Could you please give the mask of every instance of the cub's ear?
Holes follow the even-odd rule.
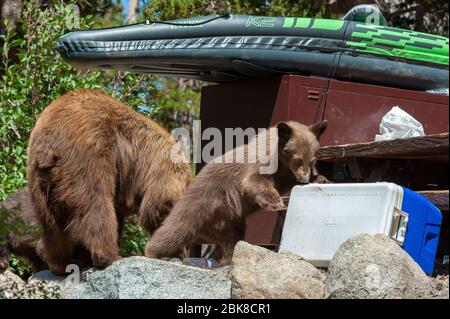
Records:
[[[282,145],[286,144],[291,137],[293,132],[292,127],[286,122],[279,122],[276,126],[278,132],[279,143]]]
[[[314,135],[319,139],[326,129],[328,125],[328,121],[326,120],[323,121],[312,125],[309,128]]]

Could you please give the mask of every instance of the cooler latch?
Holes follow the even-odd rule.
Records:
[[[391,238],[397,242],[398,244],[402,246],[405,240],[406,231],[408,222],[408,218],[409,218],[407,213],[396,208],[394,208],[393,218],[391,226],[390,234],[390,238]]]

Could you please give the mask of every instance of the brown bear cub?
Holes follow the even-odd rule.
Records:
[[[0,210],[7,213],[6,223],[20,222],[20,226],[17,232],[13,231],[9,231],[5,238],[0,238],[0,273],[8,268],[8,263],[9,255],[12,254],[24,259],[31,267],[33,272],[35,272],[47,269],[47,265],[39,255],[38,250],[39,223],[35,215],[28,188],[24,187],[14,193],[6,200],[0,203]]]
[[[268,210],[273,211],[285,209],[281,195],[288,191],[297,183],[307,183],[318,175],[315,166],[315,155],[319,148],[319,138],[327,127],[327,120],[309,127],[293,121],[279,123],[275,128],[267,130],[262,140],[271,141],[277,146],[273,152],[278,158],[278,164],[275,170],[268,174],[261,174],[262,161],[257,160],[252,162],[244,161],[227,162],[224,158],[230,155],[226,153],[206,165],[199,173],[188,187],[185,193],[175,205],[169,215],[147,244],[145,253],[147,257],[158,258],[176,256],[184,247],[188,247],[195,243],[203,243],[216,244],[217,266],[230,264],[235,244],[244,238],[245,226],[245,220],[247,216],[260,210]],[[259,134],[248,144],[232,150],[231,154],[237,159],[237,153],[244,154],[244,158],[250,159],[252,141],[258,141]]]
[[[28,184],[38,220],[43,226],[43,257],[51,270],[57,273],[63,273],[67,265],[76,262],[73,252],[81,247],[88,252],[94,267],[106,267],[116,260],[120,259],[118,241],[124,217],[137,213],[141,225],[152,234],[159,226],[165,217],[181,196],[191,179],[191,172],[188,163],[174,163],[171,159],[171,151],[176,143],[169,133],[152,120],[109,96],[97,91],[85,89],[77,89],[52,102],[41,114],[31,134],[29,145],[27,166]]]

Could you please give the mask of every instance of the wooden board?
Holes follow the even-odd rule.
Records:
[[[445,133],[405,139],[400,139],[385,141],[371,142],[322,147],[319,151],[317,155],[318,160],[323,161],[329,161],[333,162],[339,160],[358,157],[365,158],[402,159],[437,158],[446,158],[448,161],[449,141],[449,132]]]
[[[449,190],[438,190],[434,191],[418,191],[418,194],[419,193],[425,197],[437,207],[442,211],[448,211],[449,209]]]

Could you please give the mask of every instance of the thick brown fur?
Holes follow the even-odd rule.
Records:
[[[158,258],[175,256],[185,247],[197,242],[216,244],[218,251],[218,266],[230,264],[235,244],[244,238],[246,217],[260,210],[276,211],[285,209],[281,195],[292,188],[298,182],[306,183],[318,176],[315,167],[315,155],[319,147],[318,139],[328,125],[325,121],[309,127],[296,122],[280,122],[277,126],[279,135],[274,139],[278,146],[275,151],[278,155],[278,167],[274,173],[264,175],[260,173],[261,162],[221,163],[215,160],[207,164],[188,187],[184,195],[174,207],[162,225],[155,233],[146,247],[145,253],[147,257]],[[245,145],[244,153],[248,151]],[[231,152],[236,153],[237,148]]]
[[[33,272],[35,272],[47,269],[47,265],[39,255],[38,250],[39,223],[35,215],[28,188],[24,187],[14,193],[6,200],[0,204],[0,210],[5,210],[8,214],[7,221],[12,223],[19,220],[23,222],[23,228],[16,232],[10,231],[7,236],[6,241],[0,248],[0,272],[5,270],[8,266],[9,255],[12,254],[24,259],[30,266]]]
[[[94,266],[104,267],[121,258],[119,254],[118,239],[124,217],[137,213],[141,225],[152,234],[157,229],[174,204],[180,198],[191,178],[191,172],[188,164],[171,162],[170,154],[175,142],[166,131],[155,122],[118,101],[100,92],[86,89],[77,89],[52,102],[41,114],[31,134],[27,161],[28,184],[38,220],[42,223],[44,230],[42,240],[44,248],[43,257],[53,272],[62,273],[67,265],[74,262],[73,254],[75,249],[80,246],[88,250]]]

